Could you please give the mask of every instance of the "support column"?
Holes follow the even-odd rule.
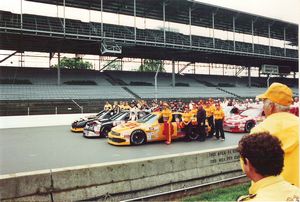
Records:
[[[189,9],[189,29],[190,41],[190,45],[192,48],[192,32],[191,28],[192,24],[191,13],[192,15],[191,11],[192,13],[190,6]]]
[[[136,28],[136,0],[134,0],[134,39],[136,44],[136,35],[137,31]]]
[[[65,36],[66,30],[66,25],[65,12],[65,0],[63,0],[63,22],[64,34]]]
[[[89,11],[88,9],[89,13],[89,24],[91,24],[91,7],[89,3]],[[92,34],[92,30],[90,25],[89,27],[89,39],[91,39]]]
[[[101,0],[100,5],[101,3],[101,37],[103,38],[104,37],[103,34],[103,0]]]
[[[270,24],[268,24],[268,32],[269,46],[269,55],[271,55],[271,37]]]
[[[165,6],[165,1],[163,1],[163,25],[164,39],[164,45],[166,45],[166,37],[165,22],[165,8],[166,4]]]
[[[196,63],[194,63],[194,76],[196,73]]]
[[[20,0],[21,11],[20,22],[20,28],[23,29],[23,0]]]
[[[223,77],[225,74],[225,68],[223,63]]]
[[[121,63],[121,71],[123,71],[123,59],[122,57],[120,61]]]
[[[176,61],[172,60],[172,87],[175,87],[175,62]]]
[[[235,21],[236,17],[234,15],[233,17],[233,44],[234,52],[236,50],[235,37]]]
[[[57,85],[60,85],[61,83],[60,78],[61,80],[60,75],[60,52],[58,52],[58,61],[57,74]]]
[[[23,52],[21,52],[20,57],[20,66],[23,67]]]
[[[248,67],[248,87],[251,88],[251,67]]]
[[[284,56],[286,56],[286,27],[284,27]]]
[[[101,58],[100,54],[98,59],[99,71],[101,68]]]
[[[213,42],[213,48],[215,48],[215,36],[214,32],[215,28],[215,21],[214,23],[215,19],[214,21],[215,15],[214,11],[212,14],[212,28]]]
[[[252,51],[254,54],[255,49],[254,51],[254,23],[253,18],[251,22],[251,26],[252,40]]]
[[[261,72],[259,67],[258,69],[258,73],[259,79],[261,76]]]

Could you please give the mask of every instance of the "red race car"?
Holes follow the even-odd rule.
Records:
[[[265,119],[264,113],[262,108],[250,108],[252,109],[248,109],[237,115],[232,116],[224,120],[224,131],[228,132],[239,133],[239,132],[242,133],[244,132],[249,133],[252,128],[257,124],[261,122]]]

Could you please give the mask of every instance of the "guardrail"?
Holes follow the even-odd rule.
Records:
[[[186,153],[163,156],[124,161],[81,166],[57,169],[52,169],[27,173],[21,173],[5,175],[0,175],[0,201],[17,200],[23,201],[32,200],[38,201],[93,200],[106,200],[115,201],[126,200],[169,191],[205,184],[240,176],[242,175],[239,162],[239,155],[234,147],[228,147],[226,148]]]

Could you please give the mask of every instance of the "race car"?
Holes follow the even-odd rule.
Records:
[[[261,122],[265,119],[264,113],[262,108],[250,108],[252,109],[248,109],[237,115],[234,115],[228,118],[225,118],[224,123],[224,128],[223,126],[224,131],[228,132],[237,133],[242,133],[244,132],[249,133],[252,128],[257,124]]]
[[[148,142],[162,141],[166,140],[166,136],[163,133],[163,118],[161,112],[154,112],[150,114],[139,120],[130,122],[114,127],[108,135],[108,143],[114,145],[141,145]],[[182,114],[178,112],[174,112],[176,113],[172,113],[172,119],[171,123],[173,128],[172,140],[173,139],[185,138],[187,136],[180,126],[181,118]],[[198,139],[199,135],[200,134],[194,133],[191,138]]]
[[[83,136],[86,137],[102,137],[106,138],[112,127],[125,123],[129,120],[130,116],[129,111],[121,111],[120,113],[116,114],[110,118],[108,119],[97,120],[88,122],[83,131]],[[139,111],[138,113],[138,117],[140,117],[140,118],[147,115],[149,113],[144,111]]]
[[[75,121],[71,124],[71,131],[74,132],[83,132],[84,127],[86,126],[87,122],[94,120],[98,120],[107,119],[114,115],[115,113],[111,110],[107,111],[103,110],[98,113],[98,114],[90,116],[85,117]]]
[[[86,125],[83,130],[83,136],[86,137],[107,137],[108,132],[110,131],[112,127],[118,125],[116,124],[125,123],[129,118],[129,112],[127,111],[123,111],[119,113],[114,115],[107,119],[97,120],[89,121]]]

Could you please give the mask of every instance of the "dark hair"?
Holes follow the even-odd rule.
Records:
[[[239,142],[238,150],[245,164],[246,163],[245,158],[247,158],[255,169],[257,173],[261,174],[263,176],[275,176],[279,175],[282,171],[284,162],[284,152],[281,147],[281,142],[277,137],[273,136],[268,132],[263,132],[244,136]]]

